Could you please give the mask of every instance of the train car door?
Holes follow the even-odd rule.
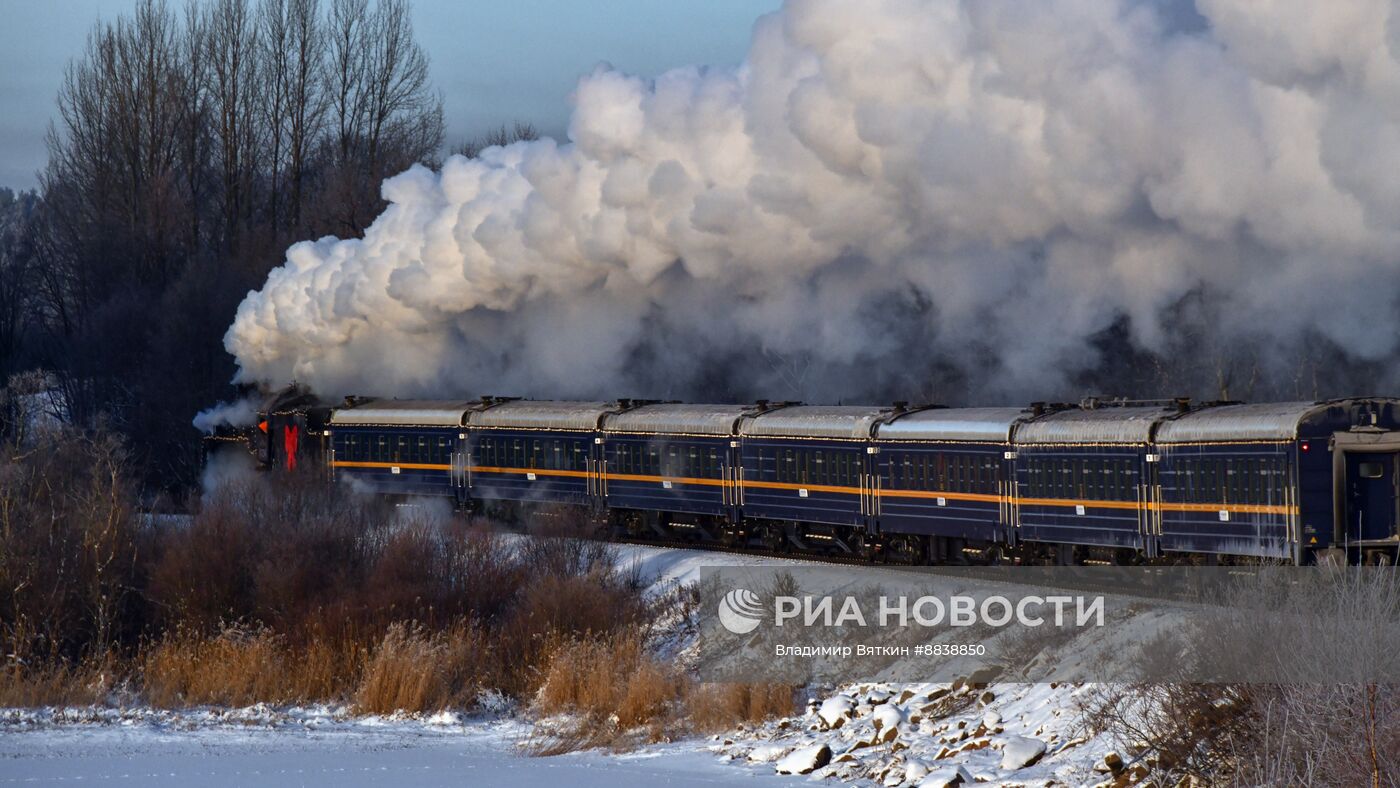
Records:
[[[1346,541],[1363,541],[1388,539],[1395,536],[1400,495],[1400,464],[1395,453],[1379,453],[1347,452],[1346,457],[1346,492],[1347,516],[1344,522]]]

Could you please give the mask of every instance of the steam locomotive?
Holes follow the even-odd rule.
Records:
[[[250,432],[217,438],[247,445],[266,469],[315,468],[329,479],[388,496],[438,496],[464,509],[510,515],[532,505],[560,506],[587,516],[614,535],[812,552],[908,563],[1395,563],[1400,553],[1400,399],[1376,398],[1260,404],[1089,399],[1077,404],[1035,404],[1027,408],[949,408],[938,406],[819,406],[790,402],[704,405],[638,400],[579,402],[487,397],[465,402],[351,398],[331,408],[297,391],[271,404]]]

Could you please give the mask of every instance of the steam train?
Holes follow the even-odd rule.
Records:
[[[586,515],[614,535],[812,552],[908,563],[1395,563],[1400,553],[1400,399],[1375,398],[1260,404],[1106,400],[999,408],[824,406],[762,401],[749,405],[707,405],[635,400],[583,402],[486,397],[470,401],[421,401],[353,398],[330,408],[301,393],[271,404],[250,433],[218,437],[247,445],[266,469],[306,467],[381,495],[441,497],[464,509],[509,514],[533,505],[564,507]]]

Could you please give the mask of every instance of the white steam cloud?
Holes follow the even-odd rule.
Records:
[[[508,393],[542,396],[793,396],[819,401],[888,395],[950,399],[1072,394],[1147,358],[1179,359],[1167,379],[1208,393],[1227,366],[1243,364],[1275,389],[1319,387],[1318,367],[1381,368],[1400,340],[1400,13],[1386,0],[1240,2],[1211,0],[1170,7],[1123,0],[793,0],[757,22],[746,61],[739,69],[681,68],[647,81],[602,67],[579,81],[567,145],[548,140],[488,149],[477,159],[452,158],[437,173],[417,167],[384,183],[389,206],[362,238],[296,244],[262,290],[245,299],[225,340],[246,380],[301,381],[328,395],[362,390],[398,395]]]
[[[207,434],[213,434],[219,427],[247,427],[257,423],[257,403],[249,397],[232,402],[221,402],[196,414],[192,422],[195,428]]]

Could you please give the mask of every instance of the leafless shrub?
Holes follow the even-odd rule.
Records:
[[[75,664],[95,655],[106,655],[137,626],[135,597],[131,592],[138,578],[138,526],[121,443],[107,434],[90,435],[73,429],[54,428],[21,453],[0,459],[0,644],[11,659],[27,664],[42,660]]]
[[[1165,638],[1143,645],[1143,657],[1161,663],[1149,668],[1154,675],[1178,677],[1178,682],[1096,687],[1088,696],[1085,719],[1092,729],[1111,731],[1128,746],[1141,742],[1141,756],[1170,779],[1196,779],[1210,784],[1277,785],[1395,786],[1400,783],[1400,700],[1395,682],[1395,626],[1400,608],[1400,592],[1390,571],[1320,569],[1306,574],[1257,574],[1230,591],[1218,615],[1187,631],[1184,638]],[[1246,679],[1240,667],[1250,666],[1261,680],[1254,683],[1203,683],[1200,679],[1224,674]],[[1176,645],[1169,653],[1162,648],[1167,642]]]

